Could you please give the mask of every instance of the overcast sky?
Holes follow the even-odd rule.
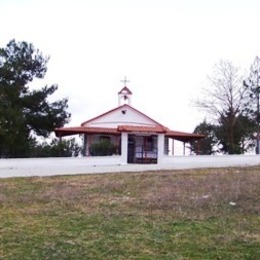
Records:
[[[31,42],[45,54],[50,56],[47,74],[44,80],[35,82],[34,88],[56,83],[60,86],[54,98],[69,97],[69,110],[73,116],[69,125],[75,126],[85,121],[117,106],[117,93],[123,86],[122,81],[125,75],[130,81],[127,85],[133,93],[132,106],[156,120],[174,130],[192,132],[196,125],[205,117],[192,105],[192,101],[201,95],[202,88],[206,86],[206,76],[211,73],[213,65],[221,59],[227,59],[244,69],[248,70],[256,55],[260,55],[260,31],[259,26],[260,0],[129,0],[0,0],[0,46],[4,47],[11,40]]]

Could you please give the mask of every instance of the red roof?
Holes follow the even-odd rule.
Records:
[[[141,133],[164,133],[166,137],[172,138],[176,140],[184,142],[188,142],[193,140],[197,140],[206,137],[203,135],[195,134],[176,131],[169,130],[169,129],[163,126],[159,125],[153,127],[147,126],[122,125],[121,125],[116,128],[93,127],[73,127],[57,128],[56,127],[55,132],[57,136],[64,136],[87,133],[88,134],[107,134],[118,135],[122,132]]]
[[[188,142],[193,140],[197,140],[206,137],[203,135],[195,134],[176,131],[171,130],[164,126],[159,123],[131,106],[126,104],[124,104],[96,117],[84,122],[78,127],[72,127],[56,128],[55,130],[56,136],[64,136],[87,133],[92,134],[105,134],[120,135],[121,132],[138,133],[164,133],[166,137],[172,138],[176,140],[184,142]],[[132,109],[145,117],[151,121],[155,125],[153,126],[127,125],[120,125],[116,128],[96,127],[89,127],[84,125],[89,123],[106,115],[117,110],[128,109]],[[119,93],[126,90],[129,95],[133,93],[126,87],[124,87]]]
[[[167,130],[166,137],[172,138],[176,140],[184,142],[188,142],[193,140],[197,140],[200,139],[205,138],[205,135],[199,134],[189,133],[176,131],[170,130],[168,132]]]
[[[132,93],[125,85],[125,87],[121,89],[122,90],[117,93],[119,94],[132,94]]]
[[[147,126],[141,126],[125,125],[121,125],[116,129],[120,132],[138,132],[155,133],[166,133],[167,129],[164,127],[160,125],[154,126],[153,127]]]
[[[56,136],[67,136],[71,135],[87,133],[98,134],[118,134],[120,133],[116,130],[118,129],[112,128],[89,127],[85,127],[79,126],[81,127],[70,127],[56,128],[55,130]]]

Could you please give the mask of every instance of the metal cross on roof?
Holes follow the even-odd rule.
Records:
[[[127,82],[131,82],[129,80],[128,81],[126,76],[123,78],[125,79],[120,81],[124,83],[124,86],[126,86]]]

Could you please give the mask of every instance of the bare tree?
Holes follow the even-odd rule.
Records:
[[[244,97],[243,78],[238,68],[233,65],[229,60],[221,60],[219,63],[215,64],[212,74],[208,78],[208,87],[203,89],[203,97],[195,103],[201,110],[205,111],[217,126],[216,131],[216,136],[218,137],[219,143],[222,147],[220,150],[225,153],[233,154],[234,153],[242,153],[243,151],[244,144],[246,132],[241,131],[241,123],[237,121],[242,120],[241,108],[242,110],[242,101]]]
[[[226,111],[232,111],[233,114],[236,115],[240,112],[241,101],[243,98],[243,79],[238,68],[233,65],[230,61],[226,60],[221,60],[219,63],[215,64],[212,74],[208,76],[208,83],[207,88],[203,88],[203,95],[201,99],[196,102],[197,106],[209,114],[213,120],[218,120],[220,116],[226,113]]]

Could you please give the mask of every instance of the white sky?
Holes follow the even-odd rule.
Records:
[[[197,124],[205,117],[190,103],[202,93],[202,89],[205,85],[207,75],[211,74],[213,65],[221,59],[230,59],[234,64],[248,70],[256,55],[260,55],[260,37],[259,20],[260,0],[132,0],[0,0],[0,46],[4,47],[11,40],[31,42],[46,55],[50,55],[47,74],[44,80],[36,82],[38,87],[56,83],[60,86],[54,98],[69,97],[69,110],[72,114],[70,125],[76,126],[82,122],[116,107],[117,103],[117,93],[124,85],[120,82],[126,75],[130,82],[128,86],[133,93],[132,105],[137,109],[163,124],[174,130],[192,132]]]

